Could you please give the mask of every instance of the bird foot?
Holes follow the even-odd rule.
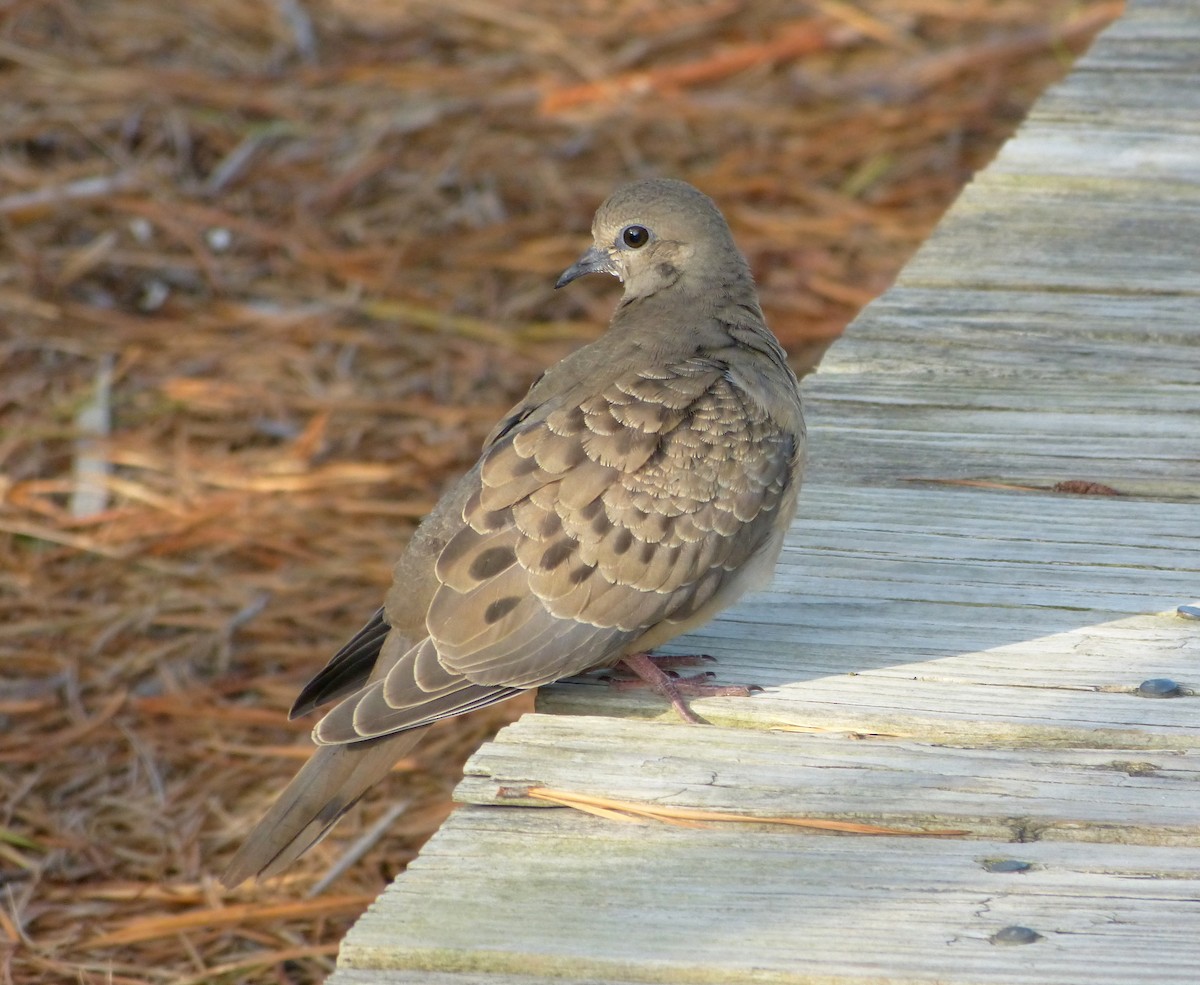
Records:
[[[718,685],[709,683],[714,675],[710,672],[681,677],[664,669],[679,666],[695,666],[716,661],[709,655],[668,655],[653,657],[645,653],[636,653],[625,656],[620,664],[636,675],[637,679],[610,679],[610,684],[619,689],[649,687],[665,697],[684,721],[693,724],[702,724],[702,720],[687,705],[684,697],[739,696],[744,697],[763,689],[754,685]]]

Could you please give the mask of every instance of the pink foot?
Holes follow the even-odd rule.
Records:
[[[752,685],[717,685],[708,683],[714,675],[708,672],[685,677],[667,673],[663,667],[702,665],[715,659],[706,655],[669,655],[653,657],[645,653],[633,653],[623,658],[621,664],[637,675],[638,680],[611,680],[612,685],[620,689],[649,686],[667,699],[685,722],[702,725],[702,721],[688,706],[684,697],[734,696],[747,696],[762,688]]]

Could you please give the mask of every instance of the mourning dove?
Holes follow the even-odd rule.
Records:
[[[682,705],[676,686],[645,657],[646,652],[705,620],[769,578],[794,511],[802,473],[804,430],[797,380],[763,317],[750,271],[711,199],[684,182],[652,178],[621,187],[597,210],[592,245],[557,281],[559,288],[588,273],[612,273],[625,288],[606,334],[544,372],[525,396],[490,432],[478,463],[448,491],[418,529],[397,566],[384,606],[300,693],[291,717],[337,701],[312,731],[319,748],[255,828],[222,876],[226,886],[277,873],[319,840],[350,806],[420,740],[425,726],[594,668],[625,662]]]

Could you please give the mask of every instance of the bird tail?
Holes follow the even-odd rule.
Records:
[[[251,876],[265,878],[278,874],[324,837],[340,817],[403,756],[407,754],[423,737],[425,729],[415,729],[352,743],[320,746],[292,780],[252,831],[221,876],[224,886],[233,888]]]

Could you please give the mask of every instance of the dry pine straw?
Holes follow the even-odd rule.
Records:
[[[447,477],[468,467],[486,430],[543,366],[599,331],[614,300],[613,284],[583,283],[556,295],[548,285],[583,246],[592,209],[617,181],[640,174],[688,177],[720,200],[751,259],[771,322],[804,369],[865,301],[881,292],[973,171],[987,160],[1033,99],[1120,7],[1039,0],[923,0],[651,3],[332,0],[281,3],[16,0],[0,9],[0,660],[0,882],[0,982],[308,982],[324,977],[345,927],[444,818],[461,760],[510,710],[442,727],[283,881],[224,894],[212,876],[307,751],[306,724],[283,717],[297,688],[376,605],[395,556]],[[392,823],[317,896],[305,895],[382,816]]]

